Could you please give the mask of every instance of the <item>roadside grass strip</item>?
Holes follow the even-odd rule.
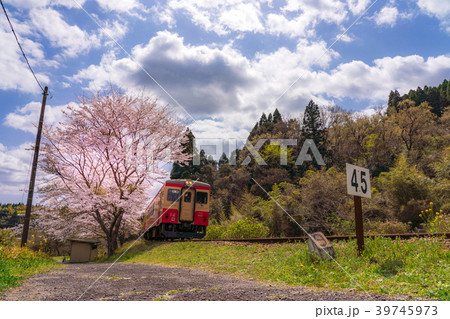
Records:
[[[42,253],[37,253],[25,248],[6,246],[0,245],[0,292],[18,285],[29,276],[56,268],[60,268],[61,266],[46,255]]]
[[[229,274],[244,278],[290,285],[301,285],[306,287],[352,291],[362,291],[360,287],[351,282],[335,262],[329,261],[311,261],[307,244],[303,243],[277,244],[252,244],[242,243],[238,244],[209,242],[147,242],[142,240],[137,243],[121,258],[120,262],[154,264],[168,266],[178,266]],[[424,240],[393,240],[384,238],[366,239],[364,255],[358,258],[355,240],[337,242],[333,243],[337,260],[367,292],[392,296],[400,296],[404,298],[450,300],[450,252],[442,238],[431,238]],[[113,261],[127,248],[127,244],[109,259],[102,258],[98,261]]]

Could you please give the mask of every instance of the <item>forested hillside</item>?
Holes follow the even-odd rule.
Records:
[[[415,90],[411,89],[408,93],[401,96],[397,90],[391,91],[389,95],[388,104],[388,113],[394,110],[398,112],[398,106],[400,102],[408,99],[414,102],[417,106],[426,101],[431,108],[432,112],[438,116],[442,115],[446,107],[450,105],[450,86],[449,81],[445,79],[441,84],[436,87],[432,87],[424,86],[424,88],[419,87]]]
[[[276,110],[271,114],[262,114],[247,138],[253,146],[261,139],[267,139],[259,151],[266,165],[258,165],[252,155],[248,165],[241,164],[250,153],[246,147],[236,150],[229,157],[224,153],[218,162],[206,157],[204,150],[200,151],[200,165],[174,166],[171,177],[199,179],[211,184],[213,188],[212,219],[218,224],[227,225],[246,217],[267,227],[273,236],[302,234],[300,228],[291,221],[265,191],[276,200],[299,222],[309,231],[322,231],[329,234],[353,233],[353,200],[346,193],[345,162],[369,168],[372,175],[372,199],[363,200],[364,216],[366,228],[375,232],[413,231],[419,228],[429,231],[450,231],[450,220],[448,214],[450,210],[450,105],[448,80],[444,80],[441,86],[414,90],[401,97],[396,90],[390,94],[388,111],[371,116],[356,115],[336,107],[320,107],[311,100],[307,106],[303,118],[285,118]],[[301,166],[295,163],[305,139],[313,139],[325,163],[322,167],[315,161],[305,161]],[[281,147],[269,142],[274,139],[296,139],[298,144],[287,147],[287,165],[280,164]],[[192,152],[193,133],[187,130],[190,142],[184,145],[186,152]],[[252,178],[263,187],[258,186]]]
[[[3,228],[8,228],[16,226],[22,221],[22,217],[21,217],[25,212],[25,205],[18,203],[20,204],[0,204],[0,229]]]

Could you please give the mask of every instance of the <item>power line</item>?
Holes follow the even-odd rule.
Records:
[[[25,60],[27,64],[37,83],[43,92],[44,92],[44,89],[39,81],[36,76],[32,68],[19,41],[15,31],[11,22],[9,18],[6,10],[3,4],[2,0],[0,0],[1,5],[11,28],[13,34],[20,49]]]

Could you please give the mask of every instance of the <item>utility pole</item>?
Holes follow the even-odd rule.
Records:
[[[37,133],[32,166],[29,188],[28,193],[27,203],[24,221],[22,237],[21,245],[22,247],[27,244],[29,226],[30,222],[32,204],[36,174],[39,152],[43,122],[44,120],[44,116],[46,101],[48,93],[48,88],[47,85],[44,89],[42,102],[40,116]]]

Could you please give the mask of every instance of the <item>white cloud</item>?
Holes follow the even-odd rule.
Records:
[[[117,20],[102,22],[103,26],[97,30],[89,33],[76,25],[71,25],[67,23],[61,13],[51,8],[35,8],[30,10],[31,25],[44,37],[48,39],[53,47],[62,49],[61,56],[74,58],[80,55],[84,55],[94,48],[98,48],[103,44],[114,45],[114,41],[111,40],[111,36],[116,41],[121,39],[128,31],[127,22],[121,22]]]
[[[102,27],[91,32],[82,29],[77,25],[72,25],[66,22],[66,17],[58,10],[57,6],[64,6],[70,8],[79,8],[77,4],[83,5],[85,0],[76,2],[72,0],[55,0],[33,1],[21,0],[13,4],[20,9],[29,9],[26,13],[30,19],[13,20],[13,24],[20,38],[22,44],[27,54],[40,59],[40,64],[52,67],[57,67],[61,57],[68,57],[73,58],[87,53],[93,48],[99,48],[102,44],[113,45],[112,37],[116,40],[120,40],[128,31],[127,21],[124,19],[105,19],[101,21]],[[138,1],[132,1],[121,1],[108,4],[104,1],[99,1],[99,4],[103,6],[105,10],[123,12],[131,14],[139,9],[141,13],[147,11]],[[40,40],[44,38],[47,39],[52,47],[62,50],[54,56],[59,61],[45,59],[41,44],[30,40],[31,39],[36,39]],[[130,5],[129,10],[122,7],[124,3]]]
[[[209,113],[212,109],[217,108],[221,100],[224,105],[238,103],[235,91],[237,87],[245,87],[251,75],[246,73],[248,61],[239,53],[227,45],[221,49],[204,46],[192,46],[183,44],[183,37],[165,31],[160,32],[145,45],[139,45],[133,48],[132,53],[135,60],[140,64],[163,86],[173,93],[175,98],[183,97],[182,104],[192,112]],[[129,58],[116,59],[115,54],[111,52],[104,55],[99,66],[92,65],[77,74],[72,78],[76,81],[88,80],[90,90],[96,90],[106,87],[111,83],[126,88],[137,88],[146,89],[154,92],[159,90],[153,81]],[[175,104],[169,98],[170,103]],[[167,96],[159,91],[165,97]]]
[[[244,117],[240,114],[233,115],[229,114],[231,115],[224,118],[203,119],[199,119],[194,123],[189,126],[195,133],[195,138],[202,138],[206,139],[211,138],[236,139],[247,139],[249,131],[245,128],[255,124],[256,118],[259,118],[260,114],[254,118]]]
[[[260,32],[264,29],[261,23],[260,18],[261,13],[258,4],[246,3],[248,4],[239,4],[236,6],[228,9],[222,13],[219,19],[219,23],[220,23],[235,31],[241,31]]]
[[[150,11],[138,0],[122,0],[118,1],[104,0],[95,0],[103,10],[108,11],[114,11],[120,13],[125,13],[136,16],[136,17],[143,18],[142,13],[147,13]]]
[[[348,6],[353,15],[360,15],[367,7],[371,2],[371,0],[348,0]]]
[[[10,202],[19,201],[21,196],[23,201],[23,195],[25,190],[28,185],[31,162],[33,154],[32,150],[33,142],[27,142],[17,146],[7,147],[0,143],[0,200],[5,199]],[[41,102],[31,102],[20,108],[15,111],[6,115],[3,125],[36,135],[38,120],[41,106]],[[47,125],[56,125],[63,120],[64,116],[62,111],[66,110],[67,105],[54,106],[46,105],[44,123]],[[38,170],[37,182],[42,178],[41,174]],[[72,102],[71,105],[76,106]]]
[[[128,28],[126,22],[120,22],[116,20],[114,21],[106,21],[102,27],[99,31],[99,37],[105,40],[105,44],[111,45],[115,45],[115,43],[112,39],[116,40],[117,41],[123,38],[128,31]]]
[[[40,116],[41,102],[31,102],[18,109],[14,112],[7,114],[3,124],[10,127],[27,132],[31,133],[35,136],[37,129],[37,122]],[[46,105],[44,121],[45,125],[55,125],[62,121],[64,117],[62,111],[66,110],[67,105],[63,105],[57,106]]]
[[[305,37],[314,35],[314,30],[310,27],[312,23],[311,16],[307,15],[300,15],[292,19],[287,19],[284,15],[280,14],[272,14],[272,13],[267,16],[266,24],[269,32],[273,34],[278,35],[282,34],[291,37]]]
[[[176,12],[187,14],[191,19],[194,24],[199,26],[208,31],[212,31],[220,35],[228,34],[231,31],[240,31],[259,32],[264,29],[260,20],[261,14],[260,5],[258,1],[254,0],[249,1],[239,0],[229,0],[217,2],[205,0],[201,1],[193,0],[169,0],[164,10],[153,8],[159,20],[167,22],[170,26],[174,24],[173,14]]]
[[[311,74],[311,89],[313,93],[318,94],[326,93],[328,96],[340,99],[345,97],[360,100],[369,100],[375,102],[381,102],[385,103],[390,90],[395,89],[405,93],[410,89],[418,86],[431,85],[438,85],[450,72],[450,57],[445,55],[434,57],[429,57],[426,61],[423,57],[416,55],[401,57],[402,56],[393,57],[387,57],[380,59],[374,60],[373,65],[369,65],[361,61],[354,61],[340,65],[335,69],[328,73],[323,71]]]
[[[87,1],[85,0],[76,0],[76,2],[73,0],[38,0],[40,1],[32,0],[15,0],[13,3],[9,4],[15,7],[23,9],[42,8],[49,6],[64,6],[68,8],[78,7],[77,1],[80,5],[82,5]]]
[[[2,48],[0,51],[0,89],[5,90],[18,90],[24,92],[38,92],[39,88],[25,62],[17,44],[11,32],[7,23],[4,19],[0,19],[0,43],[2,44]],[[40,64],[45,63],[42,45],[26,38],[23,38],[22,42],[23,46],[27,51],[27,56],[31,65],[35,68],[35,71],[38,78],[42,83],[49,83],[49,77],[44,74],[39,72],[39,68],[36,67]]]
[[[374,105],[369,106],[364,109],[353,113],[353,116],[357,118],[358,117],[370,117],[376,114],[380,113],[382,114],[383,112],[384,114],[387,109],[387,104],[383,104],[385,105],[381,105],[373,106]]]
[[[443,19],[447,18],[450,14],[450,2],[448,1],[436,0],[418,0],[417,3],[420,8],[433,15],[439,18],[439,19]]]
[[[375,105],[385,103],[390,90],[397,89],[406,91],[413,87],[439,84],[450,72],[450,56],[443,56],[424,58],[416,55],[401,57],[388,57],[375,60],[371,63],[356,61],[341,64],[332,69],[328,69],[331,62],[340,56],[336,51],[326,51],[326,43],[301,40],[293,51],[283,47],[269,54],[257,54],[251,59],[244,56],[229,45],[223,47],[185,44],[183,37],[166,31],[159,33],[146,44],[136,46],[132,51],[132,56],[178,101],[182,104],[195,119],[200,119],[193,127],[200,131],[201,137],[229,135],[235,136],[241,134],[243,129],[250,129],[262,111],[272,112],[277,106],[283,114],[300,112],[311,98],[320,104],[331,104],[345,97],[359,101],[370,101]],[[158,96],[162,103],[176,104],[149,79],[130,58],[118,58],[111,52],[104,55],[100,64],[90,66],[74,75],[72,80],[86,84],[93,91],[107,87],[111,84],[130,90],[142,89],[149,95]],[[285,90],[287,90],[281,99],[277,100]],[[322,59],[315,60],[323,54]],[[298,81],[290,88],[291,83]]]
[[[27,185],[28,173],[30,165],[31,155],[32,157],[31,147],[32,143],[28,142],[12,148],[0,147],[0,194],[5,195],[3,194],[14,195],[22,194]]]
[[[220,116],[240,111],[260,113],[260,106],[267,106],[306,70],[314,66],[327,67],[333,58],[339,57],[335,51],[327,51],[325,42],[309,42],[301,39],[293,52],[283,47],[270,54],[257,54],[254,60],[250,60],[227,44],[221,48],[202,45],[196,46],[185,44],[182,37],[165,31],[160,32],[145,45],[136,46],[132,51],[133,57],[173,96],[195,117],[208,116]],[[156,94],[166,102],[176,105],[164,92],[160,91],[153,81],[129,58],[117,59],[114,52],[104,55],[99,65],[92,65],[74,75],[73,80],[80,82],[88,81],[88,87],[92,92],[113,84],[126,89],[143,89],[152,94]]]
[[[98,47],[100,43],[98,36],[94,34],[89,35],[87,32],[74,25],[70,25],[65,22],[61,14],[57,11],[53,9],[32,9],[30,12],[31,23],[49,40],[52,46],[56,47],[63,48],[63,55],[74,57],[80,54],[84,54],[94,47]]]
[[[69,8],[79,8],[80,4],[82,7],[86,2],[86,0],[15,0],[11,5],[15,7],[23,9],[44,8],[62,6]],[[125,13],[135,15],[139,12],[147,12],[146,7],[138,0],[123,0],[119,1],[103,0],[95,0],[102,9],[106,11],[114,11],[120,13]]]
[[[298,37],[311,36],[315,34],[315,26],[320,22],[324,22],[339,25],[347,18],[347,11],[343,2],[335,0],[321,0],[317,1],[303,0],[288,0],[286,6],[281,9],[282,13],[278,14],[270,13],[267,17],[267,27],[269,32],[277,35],[282,34],[292,37]],[[289,18],[289,16],[294,14],[294,18]]]
[[[273,13],[273,9],[262,13],[260,2],[256,1],[230,0],[218,2],[189,0],[170,0],[164,8],[158,5],[152,8],[158,20],[166,23],[170,26],[175,26],[174,14],[179,13],[188,15],[193,23],[208,31],[212,31],[219,35],[228,35],[231,31],[246,32],[257,32],[262,33],[269,32],[277,35],[281,34],[293,37],[312,35],[316,24],[320,22],[339,24],[347,18],[346,4],[337,0],[289,0],[279,13]]]
[[[339,41],[346,42],[346,43],[353,42],[355,39],[351,37],[348,33],[344,34],[338,34],[336,37],[336,39],[339,39]]]
[[[395,7],[393,7],[386,6],[381,9],[379,13],[376,14],[374,18],[377,25],[381,25],[385,24],[391,26],[392,28],[395,24],[399,15],[398,9]]]
[[[163,7],[161,4],[157,3],[159,4],[153,6],[150,10],[152,13],[152,15],[156,22],[162,24],[167,24],[169,28],[171,28],[175,27],[176,23],[176,21],[173,15],[173,11],[169,8],[167,7]]]
[[[446,32],[450,33],[450,1],[434,0],[417,0],[417,4],[422,11],[431,16],[433,16],[440,20],[442,26],[446,31]]]

